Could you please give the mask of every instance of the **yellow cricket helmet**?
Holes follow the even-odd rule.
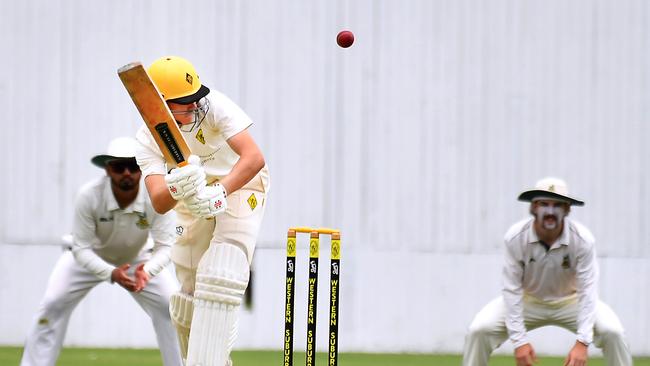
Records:
[[[176,56],[166,56],[156,60],[149,66],[148,71],[151,78],[166,101],[181,104],[189,104],[198,101],[209,93],[209,88],[202,84],[194,67],[190,62],[183,58]]]

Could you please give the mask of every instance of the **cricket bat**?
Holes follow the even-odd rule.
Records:
[[[140,62],[133,62],[118,69],[118,74],[121,80],[169,165],[174,165],[181,167],[187,164],[187,158],[190,156],[191,152],[168,106],[157,88]]]

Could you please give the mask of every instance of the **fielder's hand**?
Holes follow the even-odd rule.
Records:
[[[532,346],[528,343],[523,345],[516,348],[515,352],[516,366],[532,366],[533,364],[538,362],[535,352]]]
[[[188,159],[188,164],[182,167],[173,169],[170,173],[165,176],[165,181],[172,197],[176,200],[187,198],[194,195],[206,185],[206,175],[204,170],[200,165],[200,158],[195,155],[191,155]]]
[[[143,290],[146,286],[150,280],[150,276],[148,275],[144,269],[144,263],[140,263],[137,267],[135,271],[135,287],[134,291],[139,292]]]
[[[127,290],[131,292],[135,291],[136,287],[136,283],[132,277],[128,276],[127,271],[130,267],[130,264],[125,264],[118,267],[113,270],[111,276],[111,281],[117,283],[121,286]]]
[[[578,341],[571,350],[569,354],[566,358],[564,364],[566,366],[587,366],[588,350],[588,346]]]
[[[188,209],[194,216],[204,218],[211,218],[225,211],[227,207],[226,194],[225,188],[220,184],[218,183],[213,186],[208,186],[203,188],[195,195],[185,200]]]

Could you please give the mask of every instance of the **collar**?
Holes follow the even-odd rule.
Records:
[[[568,246],[570,241],[569,228],[569,220],[565,217],[563,220],[563,228],[562,232],[560,236],[556,241],[550,248],[556,248],[561,245]],[[541,242],[535,230],[534,226],[535,218],[531,219],[531,224],[529,229],[528,240],[528,244],[542,243]]]
[[[113,193],[111,186],[111,181],[109,176],[105,176],[104,181],[103,197],[106,204],[106,210],[109,212],[121,209]],[[143,189],[144,183],[141,179],[139,186],[138,194],[135,199],[130,205],[123,209],[124,213],[129,213],[133,212],[144,213],[145,211],[145,199],[146,189]]]

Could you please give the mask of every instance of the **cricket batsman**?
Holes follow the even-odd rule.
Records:
[[[135,136],[141,145],[136,155],[154,207],[161,214],[173,209],[178,213],[176,231],[179,236],[172,250],[171,256],[182,289],[170,298],[171,318],[177,330],[182,354],[188,366],[223,366],[231,363],[229,355],[237,335],[237,323],[238,311],[249,280],[250,267],[269,189],[269,175],[263,155],[247,129],[253,124],[248,115],[227,96],[204,85],[190,62],[180,57],[168,56],[154,61],[148,69],[148,73],[169,107],[192,153],[188,164],[181,167],[169,166],[149,130],[144,125]]]

